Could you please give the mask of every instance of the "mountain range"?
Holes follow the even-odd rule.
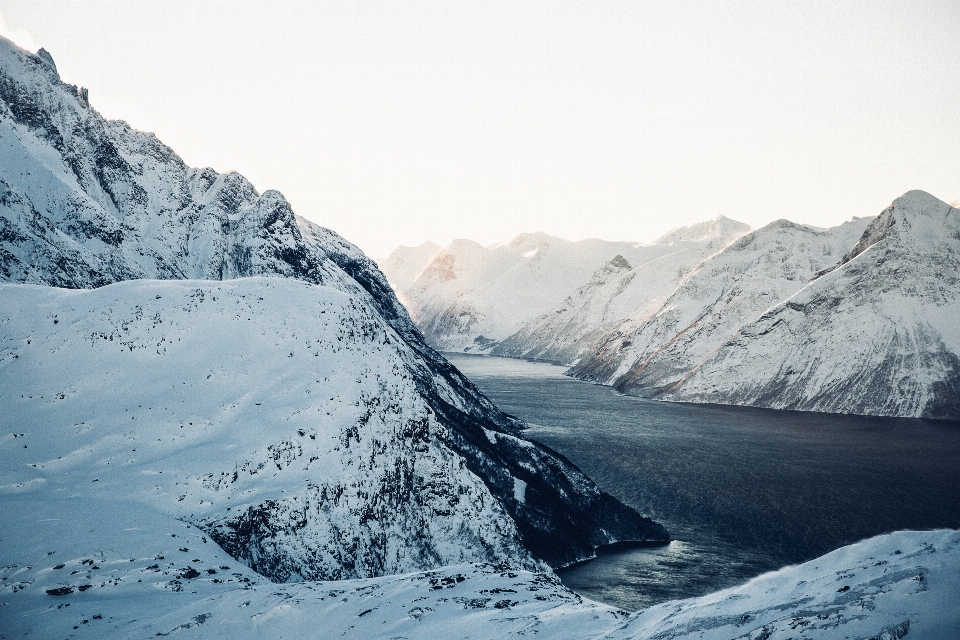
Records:
[[[241,562],[274,580],[363,578],[474,560],[541,569],[586,559],[601,545],[625,540],[668,541],[665,530],[604,493],[563,457],[522,437],[523,423],[501,412],[425,342],[374,263],[338,235],[296,216],[278,191],[259,193],[240,175],[190,168],[154,136],[103,118],[92,108],[86,91],[61,81],[49,53],[31,54],[4,40],[0,44],[0,270],[2,281],[0,371],[4,392],[3,431],[9,433],[0,485],[7,494],[32,493],[39,502],[74,494],[78,483],[101,500],[105,513],[113,501],[134,499],[198,527]]]
[[[680,278],[704,258],[748,231],[749,227],[721,216],[715,220],[675,230],[649,245],[598,240],[568,241],[541,233],[522,234],[506,242],[484,247],[474,241],[456,240],[438,252],[432,243],[397,249],[380,265],[430,344],[441,350],[487,354],[519,331],[554,322],[589,326],[588,333],[640,307],[653,305],[670,293]],[[621,273],[610,296],[618,301],[595,310],[581,310],[570,297],[571,285],[593,278],[606,279],[602,265],[611,263],[610,269]],[[552,339],[543,333],[552,329],[540,328],[536,345],[526,350],[549,351]],[[578,344],[584,341],[583,335],[567,331],[566,339]],[[511,350],[508,343],[499,349]]]
[[[428,344],[373,261],[339,235],[296,216],[279,192],[259,192],[239,174],[191,168],[154,136],[99,116],[86,90],[63,82],[48,51],[31,54],[0,38],[0,501],[0,637],[276,637],[321,634],[363,638],[441,635],[584,637],[686,637],[704,631],[768,636],[801,626],[798,637],[828,628],[834,636],[947,632],[957,626],[943,600],[956,593],[960,546],[956,532],[901,533],[878,538],[716,596],[665,605],[631,616],[568,592],[550,569],[593,557],[599,546],[620,542],[666,544],[668,532],[602,491],[561,455],[525,437],[523,423],[499,410]],[[545,248],[539,237],[502,253],[516,266]]]
[[[550,307],[544,299],[527,303],[530,290],[550,289],[527,275],[537,254],[512,256],[518,266],[505,267],[493,257],[504,252],[500,244],[486,249],[471,245],[469,260],[463,251],[466,241],[457,241],[438,253],[400,247],[383,266],[389,279],[395,263],[405,263],[404,277],[395,286],[429,341],[440,349],[542,360],[570,366],[569,376],[614,387],[622,393],[673,401],[714,403],[868,415],[960,419],[960,335],[955,317],[959,317],[960,211],[926,193],[917,190],[903,195],[877,218],[857,218],[833,228],[821,229],[780,219],[754,231],[725,218],[674,231],[648,246],[590,241],[571,243],[541,236],[541,245],[564,247],[548,267],[554,300],[565,287],[567,295]],[[587,263],[595,266],[591,275],[584,276]],[[592,252],[578,252],[579,246],[591,246]]]

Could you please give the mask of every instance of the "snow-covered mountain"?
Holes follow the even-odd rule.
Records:
[[[373,262],[333,232],[296,218],[282,195],[272,190],[260,195],[242,176],[190,168],[153,136],[101,117],[90,105],[86,92],[61,81],[49,54],[33,55],[2,39],[0,49],[0,279],[17,284],[3,287],[0,378],[6,401],[22,394],[21,402],[0,417],[3,433],[22,433],[37,444],[4,452],[3,485],[11,491],[43,492],[107,463],[108,473],[92,488],[114,486],[150,502],[144,479],[162,471],[174,484],[159,483],[158,509],[199,526],[237,558],[273,579],[366,576],[440,566],[454,560],[488,560],[521,566],[545,562],[557,566],[591,556],[596,545],[627,539],[667,539],[665,531],[605,494],[562,457],[522,438],[520,422],[500,412],[450,364],[429,348]],[[119,458],[123,443],[158,436],[149,469]],[[239,490],[236,483],[265,469],[284,479]],[[122,429],[118,410],[151,407]],[[202,460],[176,443],[182,425],[184,437],[206,453]],[[271,400],[245,401],[268,390],[284,408],[267,415]],[[209,369],[202,380],[223,380],[220,390],[197,388],[201,369]],[[246,280],[214,285],[209,281],[240,277]],[[298,353],[317,354],[297,365]],[[297,402],[284,389],[298,389]]]
[[[423,271],[444,248],[439,245],[428,240],[415,247],[401,246],[396,249],[385,259],[378,261],[378,265],[382,271],[388,278],[391,285],[398,294],[409,289]]]
[[[482,563],[464,563],[426,572],[334,582],[271,583],[227,555],[199,529],[134,502],[105,503],[102,499],[66,497],[43,503],[24,496],[4,496],[5,517],[0,519],[4,564],[0,569],[0,633],[6,637],[117,639],[157,637],[248,639],[318,637],[339,637],[366,640],[394,638],[504,638],[714,640],[745,638],[777,640],[843,640],[850,638],[953,640],[960,632],[960,613],[955,602],[960,589],[960,533],[954,531],[902,532],[880,536],[836,551],[806,563],[761,576],[744,585],[701,597],[661,604],[631,615],[584,599],[562,587],[555,576]]]
[[[623,539],[664,540],[665,532],[602,492],[562,457],[524,438],[519,422],[502,413],[427,345],[371,260],[334,233],[296,217],[278,192],[257,193],[242,176],[191,169],[154,138],[98,116],[84,91],[61,82],[49,53],[29,54],[0,39],[0,389],[0,637],[78,638],[185,637],[445,637],[603,637],[903,637],[908,630],[928,638],[956,636],[960,541],[956,532],[899,533],[878,538],[712,596],[662,605],[633,616],[584,600],[563,588],[547,567],[590,556],[596,545]]]
[[[23,433],[6,441],[1,489],[43,502],[73,493],[110,502],[132,500],[199,527],[233,557],[273,580],[334,579],[375,576],[478,560],[534,567],[510,516],[459,456],[450,435],[417,389],[406,362],[417,356],[368,304],[336,289],[280,278],[248,278],[221,282],[141,280],[78,291],[23,285],[0,285],[3,300],[0,377],[6,394],[3,432]],[[491,440],[516,437],[490,431]]]
[[[409,286],[401,286],[412,270],[399,268],[414,263],[412,250],[398,248],[383,264],[386,276],[398,285],[398,294],[430,344],[442,350],[487,353],[499,343],[522,329],[527,337],[520,344],[515,339],[502,348],[511,355],[527,355],[520,352],[548,351],[554,334],[568,330],[563,340],[580,342],[585,324],[622,320],[638,308],[670,292],[680,274],[747,231],[749,227],[720,216],[716,220],[672,231],[651,245],[591,239],[573,242],[540,233],[521,234],[509,241],[486,247],[470,240],[456,240],[439,252]],[[615,261],[614,270],[626,269],[633,271],[596,296],[610,299],[584,302],[576,287],[582,284],[593,292],[591,277],[606,278],[603,267]],[[651,278],[646,265],[658,261],[670,266],[666,276]],[[561,314],[558,327],[540,327]],[[526,325],[532,322],[539,328],[526,330]]]
[[[566,298],[559,306],[544,313],[492,348],[490,354],[544,360],[570,364],[592,350],[597,340],[607,332],[625,322],[636,322],[648,318],[676,288],[678,283],[702,261],[750,230],[747,225],[720,216],[713,220],[672,231],[634,255],[634,265],[621,255],[616,256],[595,271],[591,279]]]
[[[715,352],[689,372],[665,397],[679,401],[716,402],[803,410],[895,416],[960,419],[960,229],[960,211],[922,191],[911,191],[899,198],[871,223],[855,246],[833,268],[734,333]]]
[[[590,354],[582,359],[570,372],[576,377],[613,386],[625,393],[650,396],[672,386],[742,326],[758,317],[769,308],[795,293],[820,272],[836,264],[862,234],[871,219],[860,218],[831,229],[823,230],[778,220],[748,234],[700,265],[681,282],[674,292],[645,318],[625,322],[605,335]]]

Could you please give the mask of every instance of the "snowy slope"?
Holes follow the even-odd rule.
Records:
[[[585,600],[563,588],[553,575],[473,563],[393,576],[333,582],[270,583],[223,553],[201,530],[140,505],[70,497],[40,503],[16,495],[5,499],[11,514],[0,520],[0,636],[93,639],[164,637],[245,639],[313,637],[376,638],[517,638],[521,637],[691,640],[768,639],[922,638],[926,640],[952,640],[960,634],[960,610],[955,606],[960,587],[960,533],[954,531],[902,532],[881,536],[835,551],[821,558],[760,577],[744,585],[699,598],[665,603],[631,615]]]
[[[740,638],[779,640],[795,639],[840,640],[851,638],[898,640],[903,637],[946,640],[960,635],[960,610],[957,606],[960,582],[956,561],[960,546],[960,533],[953,531],[901,532],[880,536],[845,547],[803,564],[760,576],[744,585],[699,598],[658,605],[637,614],[606,637],[717,640]]]
[[[673,400],[718,402],[803,410],[880,415],[960,419],[960,211],[921,191],[912,191],[900,197],[873,222],[839,265],[737,332],[691,372],[666,397]]]
[[[443,249],[441,246],[429,241],[427,241],[415,247],[400,246],[396,249],[386,258],[378,261],[378,265],[383,272],[387,274],[391,285],[397,292],[406,291],[423,271]]]
[[[130,499],[198,526],[232,555],[273,580],[338,579],[396,573],[472,560],[534,567],[510,517],[449,444],[449,435],[419,393],[405,361],[414,357],[398,335],[383,324],[375,310],[340,291],[285,279],[253,278],[215,283],[207,281],[135,281],[75,292],[47,287],[0,285],[3,300],[0,377],[7,397],[0,433],[24,433],[5,445],[1,490],[45,500],[72,493],[108,500]]]
[[[132,279],[228,278],[268,275],[293,296],[311,295],[310,283],[345,295],[341,307],[360,310],[356,320],[365,326],[360,336],[370,350],[385,348],[380,337],[393,334],[391,345],[404,365],[370,358],[363,348],[352,355],[370,366],[370,375],[384,380],[409,379],[409,384],[446,434],[446,443],[460,464],[480,479],[490,496],[475,499],[485,505],[492,498],[514,523],[517,539],[535,557],[557,566],[591,556],[596,545],[629,538],[665,537],[664,531],[606,495],[564,459],[522,439],[520,422],[500,412],[450,364],[428,347],[375,264],[337,234],[296,217],[281,195],[270,190],[260,196],[242,176],[188,168],[176,155],[150,134],[134,131],[123,122],[105,120],[91,108],[85,92],[61,81],[48,57],[32,55],[0,39],[0,279],[77,288],[96,287]],[[232,553],[255,560],[264,544],[280,530],[270,519],[279,512],[268,499],[265,507],[238,524],[238,541],[224,541]],[[116,303],[115,316],[72,337],[78,343],[94,332],[109,336],[141,307],[137,293]],[[419,561],[401,556],[374,558],[369,566],[343,562],[345,575],[365,575],[369,567]],[[248,320],[253,331],[266,331],[285,307],[280,302]],[[51,358],[45,365],[57,368],[64,379],[81,378],[77,362]],[[353,509],[383,510],[374,491],[363,491]],[[357,529],[342,531],[337,553],[363,551],[353,544]],[[33,345],[70,344],[69,335],[36,334]],[[67,296],[50,301],[49,314],[74,313]],[[230,391],[241,396],[255,389],[259,380],[251,376]],[[199,315],[190,318],[204,327],[209,340],[217,338],[220,330]],[[171,386],[189,366],[182,362],[163,373]],[[308,511],[305,525],[319,540],[322,524]],[[293,573],[279,559],[277,567],[262,569],[280,579]],[[161,298],[150,304],[155,316],[173,312]],[[201,406],[202,420],[214,420],[220,412],[215,406]],[[444,555],[430,552],[422,560],[432,567]],[[171,339],[154,327],[150,337],[163,344]],[[331,558],[313,558],[328,571],[337,563]],[[299,558],[311,543],[303,539],[291,557]],[[370,389],[363,398],[373,407],[380,397]],[[386,423],[378,439],[398,437]],[[329,397],[312,409],[326,413]],[[285,510],[280,520],[294,518],[297,510]],[[2,333],[2,340],[19,340],[22,335]],[[342,325],[350,326],[352,315],[344,310]],[[405,477],[397,468],[393,480],[401,485]],[[291,310],[307,326],[312,318]],[[450,487],[457,487],[460,475],[449,476]],[[25,297],[20,307],[24,314],[32,307]],[[206,354],[213,367],[219,355]],[[351,429],[349,419],[335,428]],[[92,363],[110,370],[111,362]],[[42,294],[12,293],[8,297]],[[301,281],[279,284],[283,278]]]
[[[406,290],[401,290],[400,296],[430,344],[442,350],[484,352],[495,342],[513,333],[525,322],[563,298],[569,287],[568,277],[584,280],[608,251],[610,243],[592,240],[575,243],[539,233],[520,235],[507,242],[485,247],[468,240],[455,240],[442,250]],[[619,250],[628,251],[632,248],[623,242]]]
[[[622,242],[610,242],[593,239],[573,242],[540,233],[522,234],[508,241],[485,247],[468,240],[456,240],[442,250],[409,287],[398,289],[399,295],[429,342],[441,350],[486,352],[543,314],[551,314],[599,269],[619,255],[630,265],[643,265],[658,260],[667,260],[672,268],[663,280],[675,280],[677,269],[689,269],[706,255],[718,250],[748,229],[745,225],[721,217],[716,220],[672,231],[651,245]],[[608,312],[624,317],[650,299],[663,294],[664,283],[648,281],[647,274],[641,274],[631,286],[624,284],[628,292]],[[385,264],[387,277],[400,282],[402,275],[393,276],[390,266]],[[590,322],[599,322],[604,318],[598,318],[588,312]],[[612,306],[603,301],[594,306]],[[613,298],[623,292],[613,291]]]
[[[676,290],[648,317],[639,322],[629,320],[606,335],[591,354],[583,358],[570,372],[576,377],[612,385],[622,392],[638,395],[653,395],[673,385],[688,371],[699,363],[742,326],[758,317],[768,309],[796,292],[821,271],[836,264],[862,234],[871,219],[860,218],[825,231],[780,219],[746,235],[706,261],[684,279]]]
[[[749,227],[719,215],[713,220],[672,231],[635,254],[635,266],[619,254],[596,270],[590,280],[567,297],[560,306],[541,315],[495,346],[490,353],[497,355],[573,363],[594,347],[594,343],[604,334],[625,321],[637,322],[647,319],[676,288],[678,283],[702,261],[749,231]]]

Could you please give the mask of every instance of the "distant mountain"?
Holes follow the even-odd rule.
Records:
[[[45,502],[62,490],[110,500],[125,496],[199,527],[235,558],[274,580],[358,577],[436,567],[453,561],[478,560],[521,566],[558,566],[593,556],[596,546],[622,540],[667,540],[666,532],[600,490],[563,457],[523,438],[521,422],[502,413],[424,340],[375,264],[340,236],[296,216],[278,191],[259,193],[241,175],[190,168],[154,136],[102,118],[90,105],[87,92],[61,81],[49,54],[33,55],[0,38],[0,275],[3,304],[0,313],[0,384],[8,400],[0,416],[3,433],[23,434],[24,445],[0,450],[3,487]],[[23,535],[43,536],[40,525]]]
[[[571,364],[593,349],[598,338],[623,323],[646,319],[659,308],[677,286],[700,262],[750,230],[747,225],[720,216],[714,220],[671,231],[651,245],[639,248],[633,255],[633,265],[622,255],[616,256],[595,271],[591,279],[577,289],[558,306],[542,314],[493,347],[490,354],[543,360]]]
[[[717,220],[672,231],[651,245],[595,240],[572,242],[540,233],[521,234],[509,241],[485,247],[468,240],[456,240],[435,256],[410,286],[398,289],[398,294],[430,344],[442,350],[487,353],[531,322],[542,324],[541,315],[552,317],[556,312],[575,314],[579,308],[565,302],[600,269],[619,256],[614,269],[637,266],[641,270],[628,276],[631,281],[652,261],[660,260],[674,268],[664,280],[676,282],[678,271],[691,268],[705,256],[718,250],[747,231],[748,227],[720,216]],[[613,291],[608,295],[619,300],[596,303],[609,308],[606,314],[586,312],[591,321],[601,322],[608,315],[620,321],[639,306],[667,293],[673,288],[660,281],[653,282],[641,277],[632,285],[622,283],[623,291]],[[542,328],[535,336],[519,345],[515,341],[501,347],[516,355],[523,351],[547,351],[550,339]],[[387,277],[401,283],[404,277],[397,271],[395,277],[388,259],[384,264]],[[580,333],[572,332],[566,339],[575,343],[583,338]]]
[[[386,259],[378,261],[378,265],[383,272],[388,275],[389,281],[394,290],[398,292],[406,291],[415,281],[423,271],[444,248],[432,242],[426,241],[415,247],[400,246],[392,252]]]
[[[611,385],[624,393],[653,396],[672,386],[741,327],[781,301],[797,292],[821,271],[835,265],[861,235],[871,220],[860,218],[825,231],[780,219],[746,235],[701,264],[684,278],[673,292],[645,317],[625,322],[604,336],[590,354],[582,358],[570,373],[578,378]]]
[[[894,416],[960,419],[960,229],[960,211],[922,191],[911,191],[899,198],[869,225],[858,242],[835,266],[731,335],[717,350],[691,370],[674,387],[666,390],[665,398],[682,401],[715,402],[802,410]]]

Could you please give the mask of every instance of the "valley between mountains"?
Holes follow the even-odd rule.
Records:
[[[960,211],[925,192],[913,191],[899,197],[876,218],[858,218],[826,230],[779,220],[754,231],[723,217],[671,232],[649,245],[585,240],[576,243],[532,233],[486,248],[457,240],[448,247],[399,248],[381,265],[428,341],[441,350],[542,360],[571,366],[569,376],[614,387],[622,393],[673,401],[724,404],[863,415],[960,419]]]
[[[526,437],[523,422],[502,412],[431,346],[492,349],[535,320],[585,367],[598,340],[620,354],[635,331],[718,256],[739,247],[755,258],[745,226],[723,218],[678,232],[654,248],[624,246],[608,259],[606,245],[587,243],[575,265],[585,286],[567,292],[539,262],[553,253],[549,238],[524,239],[501,254],[517,273],[532,273],[535,309],[498,288],[487,299],[514,301],[472,325],[460,311],[417,326],[375,263],[339,235],[296,216],[279,191],[259,192],[239,174],[190,167],[154,136],[100,116],[85,89],[63,82],[48,51],[33,54],[0,37],[0,505],[0,638],[271,637],[466,637],[749,638],[949,637],[960,625],[953,603],[960,587],[960,532],[901,532],[874,538],[710,596],[660,605],[632,614],[585,599],[561,586],[552,569],[589,559],[605,544],[666,544],[670,532],[607,494],[560,454]],[[792,361],[774,364],[785,376],[800,366],[788,405],[954,417],[956,375],[955,270],[957,210],[912,192],[873,222],[857,222],[843,232],[806,231],[810,257],[786,268],[758,300],[770,300],[738,311],[745,322],[722,324],[743,338],[726,340],[686,393],[715,393],[724,370],[780,326],[799,337],[831,307],[844,311],[842,326],[867,323],[855,299],[825,303],[860,285],[871,308],[890,309],[910,295],[919,301],[895,318],[907,333],[885,332],[847,367],[872,359],[884,364],[877,379],[898,391],[893,402],[844,405],[860,388],[854,380],[832,404],[817,404],[817,371]],[[541,317],[568,299],[579,330],[568,336]],[[625,352],[591,374],[610,382],[635,369],[636,358]],[[760,405],[777,379],[759,374],[735,399]],[[436,255],[431,277],[444,284],[461,278],[461,262]],[[919,346],[911,369],[895,358],[910,338]],[[463,249],[482,264],[485,248]],[[915,277],[908,282],[889,279],[906,269]]]

